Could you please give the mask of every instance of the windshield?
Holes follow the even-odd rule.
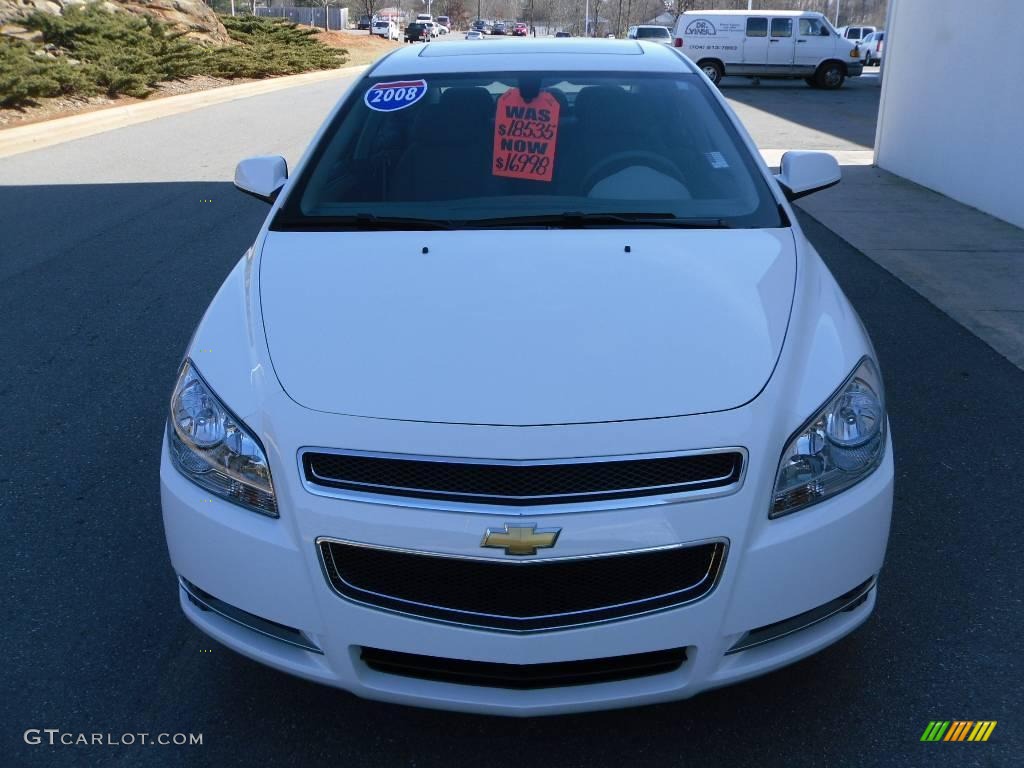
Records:
[[[396,81],[365,79],[331,122],[275,218],[273,229],[332,229],[459,228],[515,226],[575,227],[605,226],[779,227],[785,224],[765,180],[725,114],[695,74],[502,72],[489,74],[449,74]]]

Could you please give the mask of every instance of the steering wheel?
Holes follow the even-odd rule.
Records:
[[[662,156],[649,151],[637,150],[629,150],[616,153],[607,157],[595,166],[586,176],[582,185],[584,191],[587,195],[599,181],[625,168],[639,165],[651,168],[672,178],[685,186],[685,180],[678,169],[673,163]]]

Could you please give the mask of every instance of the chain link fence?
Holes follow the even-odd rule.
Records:
[[[286,18],[297,24],[312,26],[328,30],[338,30],[347,29],[349,22],[349,9],[330,6],[324,7],[294,7],[282,6],[268,8],[256,7],[256,16]]]

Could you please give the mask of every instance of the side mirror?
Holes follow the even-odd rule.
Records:
[[[782,188],[788,200],[792,201],[835,185],[841,180],[841,172],[837,161],[831,154],[811,151],[789,151],[782,156],[780,171],[775,178]]]
[[[241,191],[272,204],[288,179],[287,161],[281,156],[258,156],[242,160],[236,167],[234,178],[234,185]]]

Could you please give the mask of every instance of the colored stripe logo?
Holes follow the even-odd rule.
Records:
[[[969,741],[975,742],[988,741],[998,721],[930,721],[919,741],[925,742],[946,741],[954,741],[958,742]]]

